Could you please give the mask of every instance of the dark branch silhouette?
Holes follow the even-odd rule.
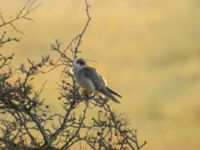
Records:
[[[8,20],[4,18],[3,14],[0,13],[0,29],[4,30],[3,29],[4,27],[9,26],[16,32],[24,35],[23,31],[17,28],[15,24],[20,21],[23,20],[33,21],[33,19],[28,16],[34,11],[34,10],[40,6],[40,4],[35,4],[36,2],[36,0],[28,0],[26,3],[13,18],[8,19]],[[0,47],[6,43],[12,41],[20,42],[19,41],[21,40],[21,36],[20,38],[12,37],[8,35],[7,37],[6,32],[7,31],[3,31],[3,33],[0,33]]]
[[[106,98],[99,94],[93,94],[85,95],[80,88],[75,82],[71,69],[73,61],[78,57],[80,45],[89,25],[91,18],[89,11],[89,3],[85,0],[87,20],[81,32],[71,40],[67,47],[62,47],[60,40],[56,40],[54,44],[50,45],[52,50],[59,54],[59,58],[50,58],[50,56],[42,56],[40,61],[37,63],[29,59],[17,69],[12,69],[10,62],[13,61],[14,54],[6,56],[0,55],[0,114],[5,118],[0,120],[0,149],[17,150],[65,150],[72,149],[73,146],[81,142],[83,142],[92,149],[97,150],[140,150],[146,143],[140,144],[138,143],[137,134],[137,130],[129,128],[129,123],[122,113],[120,114],[114,111],[108,98]],[[45,89],[45,81],[41,86],[41,90],[34,89],[31,83],[32,80],[41,74],[47,73],[59,67],[63,67],[61,74],[59,88],[60,95],[55,103],[61,101],[64,114],[54,113],[48,113],[52,111],[41,96],[41,92]],[[9,25],[17,32],[21,32],[14,25],[15,22],[22,19],[29,20],[33,20],[27,16],[39,6],[33,4],[36,2],[29,0],[19,12],[15,18],[8,21],[5,21],[1,15],[2,24],[0,24],[0,28]],[[18,41],[18,39],[12,38],[9,41],[5,36],[4,32],[0,42],[1,46],[14,40]]]

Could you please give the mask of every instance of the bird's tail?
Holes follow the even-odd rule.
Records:
[[[111,89],[107,87],[106,87],[108,91],[116,96],[120,97],[121,98],[123,97]]]
[[[115,95],[119,97],[121,97],[121,96],[109,88],[107,86],[106,88],[102,88],[100,91],[104,94],[110,98],[112,98],[110,99],[117,103],[121,103],[112,95]]]
[[[110,95],[106,95],[110,98],[112,98],[110,99],[117,103],[121,103],[111,94],[108,94]]]

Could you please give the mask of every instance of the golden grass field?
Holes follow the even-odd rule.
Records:
[[[200,43],[200,1],[196,0],[108,0],[88,0],[92,6],[90,10],[92,21],[85,35],[80,49],[82,50],[81,56],[88,59],[96,60],[99,63],[89,62],[89,64],[96,67],[103,76],[107,79],[110,86],[121,94],[123,98],[120,105],[114,103],[112,107],[119,112],[123,112],[131,121],[131,127],[138,130],[140,141],[147,140],[147,145],[142,149],[147,150],[199,150],[200,146]],[[39,0],[42,4],[31,16],[35,22],[29,22],[23,21],[17,23],[18,28],[23,29],[26,35],[20,43],[12,43],[2,48],[4,53],[15,52],[15,61],[12,65],[18,65],[26,61],[27,57],[38,60],[42,54],[50,54],[50,44],[57,38],[61,39],[65,46],[83,27],[86,20],[85,9],[83,0]],[[59,105],[55,100],[58,95],[57,90],[58,72],[53,72],[48,77],[47,87],[43,95],[54,110],[58,109]],[[6,16],[13,16],[21,7],[25,2],[25,0],[0,0],[0,11]],[[44,76],[35,80],[35,86],[39,87]],[[12,29],[7,28],[9,34],[15,35]],[[18,34],[15,36],[23,36]]]

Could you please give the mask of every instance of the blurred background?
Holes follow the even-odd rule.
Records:
[[[121,94],[123,98],[120,105],[114,103],[112,108],[119,112],[123,112],[131,122],[131,127],[138,130],[139,137],[140,141],[147,140],[148,144],[142,149],[147,150],[181,150],[185,149],[198,150],[200,146],[200,93],[199,95],[200,84],[200,1],[196,0],[108,0],[88,0],[91,5],[90,11],[92,18],[91,23],[84,37],[80,50],[82,50],[81,56],[88,59],[96,60],[98,62],[89,61],[88,63],[97,68],[102,75],[108,80],[108,85]],[[51,53],[49,44],[58,38],[62,40],[64,47],[75,36],[82,30],[86,20],[84,0],[37,0],[43,4],[30,16],[35,20],[33,22],[21,21],[16,24],[18,28],[24,31],[25,35],[15,34],[11,28],[7,28],[9,34],[14,35],[18,37],[23,36],[21,43],[12,43],[2,48],[4,53],[8,53],[15,52],[15,62],[12,64],[17,66],[26,61],[27,57],[38,61],[42,55]],[[35,87],[41,87],[41,81],[47,78],[48,82],[43,96],[47,99],[45,103],[49,103],[53,110],[59,110],[60,103],[56,101],[58,94],[58,90],[59,72],[54,71],[50,75],[33,80]],[[14,16],[27,0],[0,0],[0,12],[6,17]]]

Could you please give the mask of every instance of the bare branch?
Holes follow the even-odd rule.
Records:
[[[73,54],[74,54],[73,58],[76,59],[77,57],[78,50],[82,40],[82,38],[86,31],[89,25],[91,18],[89,11],[89,9],[90,5],[89,5],[87,0],[85,0],[86,10],[87,17],[88,19],[81,33],[76,36],[78,37],[75,37],[76,41],[76,46],[75,46]]]
[[[7,21],[1,13],[0,16],[0,28],[7,27],[5,26],[10,26],[14,31],[23,35],[24,35],[23,31],[19,29],[17,28],[19,27],[16,27],[15,23],[20,21],[23,20],[33,21],[32,18],[29,17],[30,13],[31,13],[42,4],[35,4],[36,2],[36,0],[27,0],[26,4],[23,6],[21,10],[19,10],[19,11],[16,15],[16,16],[8,20]],[[6,32],[3,32],[0,38],[0,47],[7,43],[12,41],[19,42],[21,39],[21,37],[19,38],[9,36],[5,36]]]
[[[39,62],[36,62],[28,58],[26,63],[20,65],[19,69],[11,69],[11,64],[14,54],[6,56],[0,55],[0,114],[5,119],[0,120],[0,149],[17,150],[25,149],[30,150],[66,150],[70,149],[75,145],[82,141],[88,145],[92,149],[97,150],[140,150],[146,143],[146,141],[140,145],[137,136],[137,131],[129,128],[129,122],[123,114],[115,112],[112,107],[108,98],[98,93],[84,93],[76,83],[72,72],[71,71],[74,60],[78,57],[79,47],[89,25],[91,18],[89,10],[90,7],[87,0],[84,0],[86,9],[85,9],[87,20],[81,32],[73,39],[69,43],[67,47],[63,49],[61,40],[56,40],[54,44],[51,45],[51,50],[55,51],[60,56],[56,59],[50,58],[50,56],[43,56]],[[61,71],[62,76],[59,78],[58,89],[60,94],[55,103],[59,101],[64,112],[64,113],[53,113],[48,104],[45,104],[45,99],[40,96],[45,89],[45,83],[41,84],[41,88],[37,91],[32,84],[32,81],[40,75],[44,73],[48,73],[60,66],[63,67]],[[9,25],[17,32],[22,32],[16,28],[14,22],[18,20],[33,20],[28,17],[29,13],[35,10],[39,5],[34,6],[36,0],[29,0],[17,14],[17,17],[8,21],[5,20],[1,14],[0,19],[3,26]],[[0,46],[7,42],[16,40],[18,39],[8,37],[4,31],[0,39]]]

